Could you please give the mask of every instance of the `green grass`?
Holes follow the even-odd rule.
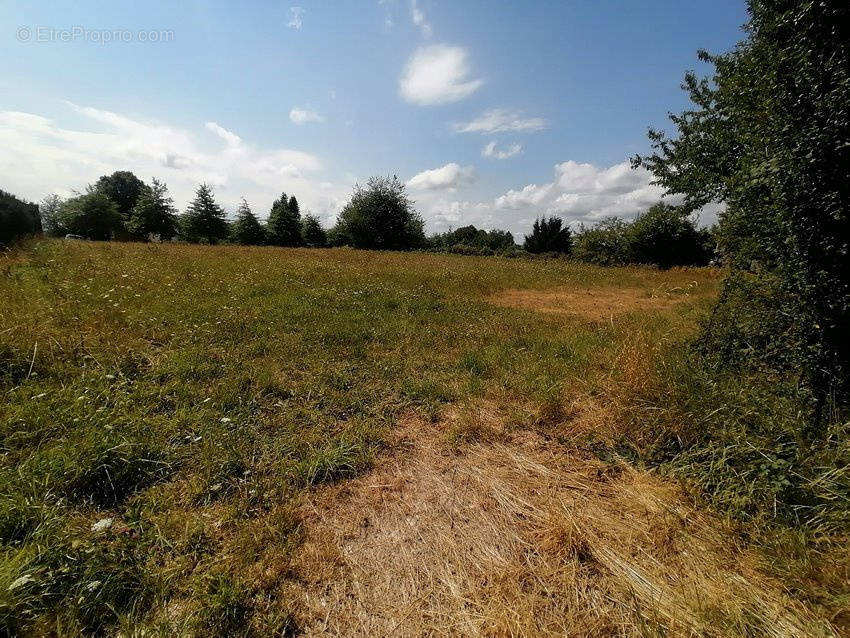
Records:
[[[571,396],[590,391],[610,372],[610,356],[638,331],[657,341],[688,333],[716,288],[716,275],[705,271],[660,271],[644,268],[607,269],[555,260],[528,260],[353,251],[38,241],[0,257],[0,450],[0,635],[86,635],[113,630],[224,635],[292,630],[289,604],[280,594],[300,533],[295,508],[302,491],[368,470],[398,418],[412,414],[434,421],[448,405],[487,402],[517,416],[515,427],[531,426],[545,414],[556,419]],[[484,298],[510,288],[594,287],[683,288],[698,281],[692,301],[669,312],[629,314],[608,323],[491,305]],[[458,442],[479,436],[471,426],[454,433]],[[94,525],[107,517],[114,520],[106,529]]]

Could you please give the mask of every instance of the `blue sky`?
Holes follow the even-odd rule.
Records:
[[[355,184],[373,174],[396,174],[406,181],[430,232],[466,224],[511,229],[519,239],[536,215],[557,214],[577,224],[612,215],[631,217],[662,196],[644,172],[627,169],[629,155],[647,150],[647,126],[667,127],[666,114],[688,106],[680,86],[685,69],[708,70],[696,61],[696,49],[727,50],[741,39],[746,14],[743,0],[517,2],[437,0],[233,2],[14,2],[5,0],[0,18],[0,55],[6,63],[0,78],[0,188],[37,200],[52,192],[67,195],[111,171],[128,168],[145,180],[155,176],[165,181],[182,210],[200,180],[213,184],[220,202],[232,212],[243,195],[262,218],[281,190],[297,196],[302,204],[330,225]]]

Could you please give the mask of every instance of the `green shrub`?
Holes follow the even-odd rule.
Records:
[[[348,245],[358,248],[388,250],[406,250],[420,248],[425,246],[424,223],[420,215],[413,207],[413,203],[407,195],[405,184],[395,177],[370,177],[365,187],[356,184],[350,200],[339,214],[338,221],[329,237],[334,245]]]
[[[601,221],[595,225],[590,227],[581,226],[574,239],[573,254],[576,259],[589,263],[605,266],[625,265],[632,261],[631,246],[628,223],[618,218],[610,218]]]
[[[40,234],[42,229],[38,205],[24,201],[0,189],[0,245],[7,243],[16,238],[28,235]]]
[[[835,423],[823,438],[812,442],[806,435],[814,404],[813,396],[792,379],[758,373],[742,375],[715,368],[697,350],[683,354],[670,353],[665,356],[652,389],[635,405],[633,438],[644,459],[671,476],[682,479],[719,510],[739,520],[811,528],[823,533],[835,533],[846,529],[850,522],[850,423]]]

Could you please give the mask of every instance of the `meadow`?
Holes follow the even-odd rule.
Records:
[[[515,259],[333,249],[102,243],[39,239],[0,256],[0,446],[0,635],[286,635],[295,633],[385,635],[831,635],[830,612],[796,599],[727,521],[694,500],[679,484],[637,465],[615,444],[625,408],[652,382],[656,358],[694,333],[718,291],[721,273],[712,269],[605,268],[558,259]]]

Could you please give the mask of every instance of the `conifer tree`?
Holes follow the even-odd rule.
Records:
[[[304,243],[310,247],[323,247],[327,245],[327,237],[326,232],[314,215],[308,214],[304,216],[302,224],[302,232]]]
[[[207,243],[214,244],[228,236],[228,226],[223,209],[215,201],[211,187],[206,184],[201,184],[197,189],[195,198],[190,204],[180,221],[181,238],[193,243]]]
[[[173,199],[169,197],[166,185],[154,178],[150,186],[145,185],[142,189],[135,204],[130,213],[126,228],[135,236],[145,239],[154,234],[165,241],[177,235],[178,221],[175,207],[173,205]]]
[[[288,198],[286,193],[282,193],[280,198],[273,203],[267,225],[268,243],[279,246],[298,246],[303,245],[300,214],[297,201],[294,197]],[[290,204],[294,201],[294,207]]]
[[[236,215],[236,219],[231,228],[231,239],[233,242],[245,245],[260,245],[264,243],[265,237],[265,231],[257,218],[252,211],[247,201],[243,198]]]
[[[568,227],[564,227],[561,219],[554,216],[547,219],[544,215],[543,219],[536,219],[533,225],[532,233],[525,236],[524,246],[525,250],[531,253],[556,252],[568,254],[571,250],[572,242],[571,233]]]

